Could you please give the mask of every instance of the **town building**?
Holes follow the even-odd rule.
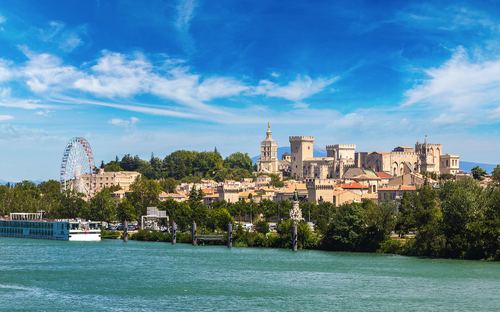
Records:
[[[268,123],[268,129],[266,133],[266,139],[261,142],[261,157],[257,160],[258,168],[258,173],[267,173],[278,174],[282,179],[284,176],[288,176],[290,169],[290,162],[286,156],[279,160],[277,154],[277,142],[272,139],[272,133],[270,127],[270,123]]]
[[[137,172],[127,171],[109,172],[105,172],[104,169],[99,169],[97,173],[94,178],[91,174],[86,174],[82,176],[88,187],[92,179],[95,178],[96,186],[96,192],[100,192],[103,188],[108,187],[115,186],[119,186],[125,191],[129,191],[130,186],[135,180],[141,174]]]

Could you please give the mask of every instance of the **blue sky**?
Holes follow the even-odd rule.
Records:
[[[443,153],[460,154],[461,160],[500,164],[500,45],[499,4],[487,1],[478,2],[304,1],[4,1],[0,4],[0,179],[17,181],[25,179],[57,179],[63,150],[67,141],[74,136],[84,136],[91,144],[97,163],[128,153],[148,159],[152,151],[160,158],[178,149],[211,150],[216,146],[224,157],[237,150],[258,156],[269,120],[277,146],[288,146],[288,137],[294,135],[315,136],[315,145],[322,147],[328,144],[357,144],[357,151],[389,151],[399,145],[412,146],[427,135],[430,143],[443,143]]]

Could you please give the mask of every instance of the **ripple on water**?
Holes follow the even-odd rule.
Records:
[[[288,250],[251,248],[228,248],[221,246],[194,247],[189,245],[130,241],[126,243],[116,240],[104,240],[100,242],[60,242],[11,238],[0,238],[0,301],[3,309],[13,311],[52,310],[96,310],[121,311],[134,310],[151,311],[166,310],[245,311],[249,310],[274,311],[411,310],[429,310],[452,311],[457,310],[494,311],[500,303],[500,266],[496,263],[434,259],[423,259],[390,255],[312,251],[292,252]]]

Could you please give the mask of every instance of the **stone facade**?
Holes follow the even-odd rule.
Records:
[[[219,200],[224,200],[229,203],[235,203],[239,201],[239,187],[235,185],[226,184],[222,184],[217,187],[217,189],[219,196]]]
[[[308,202],[317,204],[327,202],[333,203],[333,193],[335,182],[335,180],[331,179],[306,179],[306,185],[308,193]]]
[[[258,166],[258,173],[263,173],[261,172],[268,173],[277,174],[281,177],[288,175],[290,165],[290,161],[285,159],[278,160],[277,151],[277,142],[272,139],[272,133],[270,129],[270,123],[268,123],[268,129],[266,133],[266,138],[261,144],[261,157],[257,160]]]
[[[435,144],[427,143],[426,138],[424,143],[416,142],[414,151],[411,147],[400,146],[396,147],[392,152],[361,152],[355,154],[355,163],[357,167],[359,167],[371,169],[377,172],[383,172],[392,176],[398,176],[404,174],[405,165],[414,172],[428,171],[429,172],[440,172],[440,159],[442,151],[442,144]]]
[[[291,148],[291,175],[295,175],[299,177],[303,178],[307,177],[305,172],[304,161],[308,158],[313,158],[313,149],[314,137],[308,136],[290,136],[289,140]]]
[[[457,155],[450,155],[446,154],[440,156],[440,173],[445,174],[451,174],[455,175],[460,172],[459,167],[459,156]]]
[[[141,174],[137,172],[126,171],[112,172],[105,172],[104,169],[99,169],[98,173],[95,176],[96,188],[96,192],[100,192],[104,187],[109,187],[118,185],[125,191],[129,191],[129,187],[135,180]],[[86,181],[87,187],[93,178],[90,174],[82,175],[83,180]]]

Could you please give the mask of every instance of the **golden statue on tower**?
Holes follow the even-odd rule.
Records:
[[[268,122],[268,132],[270,132],[270,122]]]

